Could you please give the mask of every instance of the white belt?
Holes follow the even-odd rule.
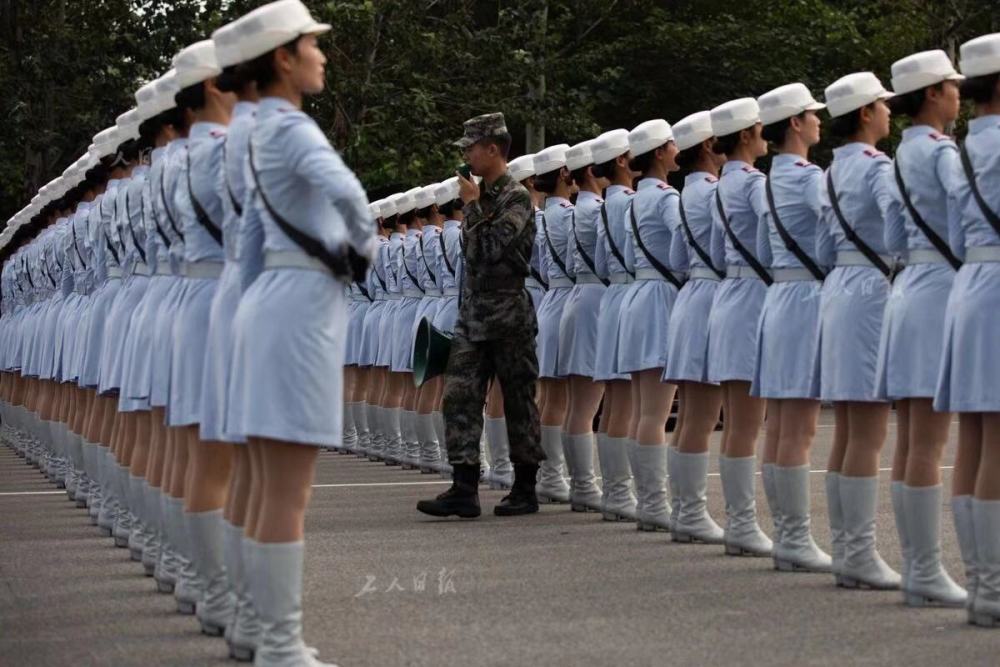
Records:
[[[906,265],[922,264],[945,264],[946,261],[943,255],[935,249],[914,249],[908,251]]]
[[[151,275],[150,269],[148,265],[142,262],[137,262],[133,269],[133,275],[147,276]]]
[[[627,273],[615,273],[609,275],[609,284],[629,284],[631,276]]]
[[[367,297],[362,294],[358,293],[359,294],[353,294],[353,292],[351,296],[353,301],[363,302],[364,301],[369,301],[368,297]]]
[[[806,281],[813,281],[817,280],[809,270],[805,268],[778,268],[773,270],[773,281],[777,283],[785,282]]]
[[[122,278],[122,269],[119,267],[109,267],[107,271],[107,276],[109,279],[116,278]]]
[[[564,287],[570,287],[574,284],[571,279],[567,277],[559,277],[557,278],[550,279],[549,284],[549,289]]]
[[[403,295],[400,293],[388,292],[386,296],[388,300],[401,300]]]
[[[746,265],[727,265],[726,276],[728,278],[747,278],[760,279],[760,277],[753,267]]]
[[[424,293],[417,289],[404,289],[402,293],[404,297],[412,298],[416,298],[418,299],[423,297]]]
[[[861,251],[853,250],[846,250],[836,252],[836,260],[835,264],[838,266],[865,266],[875,268],[873,264],[867,259]],[[886,265],[892,266],[892,258],[886,255],[878,255]]]
[[[220,277],[224,266],[224,262],[208,261],[198,261],[196,262],[186,262],[183,267],[183,275],[188,278],[199,279],[216,279]]]
[[[425,288],[424,296],[429,297],[436,298],[442,296],[441,290],[434,288]]]
[[[594,274],[587,272],[585,273],[578,273],[576,276],[576,284],[603,284],[599,278]]]
[[[165,260],[158,262],[156,271],[154,275],[161,276],[167,276],[171,275],[171,270],[170,265],[168,260]]]
[[[328,267],[320,260],[304,253],[295,251],[270,251],[265,254],[265,259],[264,266],[265,270],[283,268],[294,268],[318,271],[332,275]]]
[[[636,270],[635,277],[635,281],[662,281],[666,282],[667,280],[656,268],[644,268]]]
[[[721,280],[716,272],[708,267],[701,266],[697,266],[690,269],[689,278],[693,280],[698,279],[709,280],[717,282]]]
[[[977,263],[1000,262],[1000,246],[973,246],[967,248],[965,261],[971,263]]]
[[[535,278],[531,277],[525,277],[525,287],[531,289],[545,290],[544,288]]]
[[[449,287],[442,290],[444,296],[448,297],[449,296],[459,296],[460,292],[459,288],[455,287]]]

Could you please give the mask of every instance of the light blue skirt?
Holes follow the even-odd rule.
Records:
[[[377,299],[369,305],[364,314],[359,342],[358,359],[358,365],[367,367],[374,366],[377,359],[380,325],[383,314],[389,302],[383,299]]]
[[[412,372],[412,357],[414,321],[421,299],[413,297],[404,297],[397,307],[394,316],[391,337],[391,363],[390,368],[392,372]]]
[[[362,300],[351,300],[348,304],[348,326],[345,353],[345,365],[358,365],[362,343],[363,329],[365,316],[371,303],[366,298]]]
[[[72,357],[72,340],[68,331],[77,326],[83,296],[75,292],[71,292],[65,299],[57,330],[55,334],[58,339],[56,343],[56,357],[54,361],[56,372],[55,378],[60,382],[68,382],[72,380],[70,372]]]
[[[48,307],[44,318],[40,337],[41,346],[38,370],[38,378],[50,381],[54,377],[55,367],[55,349],[58,338],[56,334],[59,329],[60,318],[64,302],[64,297],[60,291],[56,291],[50,298]]]
[[[526,285],[525,288],[531,299],[536,314],[543,298],[546,292],[546,290],[539,285]]]
[[[433,325],[437,330],[453,335],[457,321],[459,308],[459,296],[443,296],[434,315]]]
[[[854,401],[871,402],[884,400],[877,392],[876,372],[882,327],[890,284],[880,271],[872,267],[845,266],[836,268],[826,277],[821,294],[820,316],[821,324],[820,341],[821,399],[825,401]]]
[[[131,332],[126,347],[126,359],[120,396],[131,399],[139,399],[147,401],[147,408],[151,390],[153,357],[156,352],[153,348],[155,326],[159,311],[174,283],[175,277],[154,275],[150,277],[150,281],[145,294],[137,306],[132,319]]]
[[[667,331],[667,363],[662,379],[667,382],[678,382],[685,381],[708,383],[708,323],[714,297],[721,282],[707,279],[693,279],[686,282],[679,293],[670,318]]]
[[[593,378],[594,374],[594,366],[597,349],[597,333],[599,309],[606,288],[601,284],[579,284],[572,287],[564,305],[559,327],[558,358],[557,370],[560,376],[574,375]]]
[[[715,293],[708,322],[708,376],[711,383],[738,381],[753,382],[756,362],[758,326],[767,288],[763,281],[757,278],[727,278],[720,283]]]
[[[105,327],[105,345],[102,357],[102,369],[99,390],[101,394],[114,390],[120,390],[124,373],[124,359],[127,342],[132,333],[131,326],[133,313],[145,294],[149,284],[149,276],[133,275],[120,290]]]
[[[152,358],[150,370],[150,390],[149,397],[151,406],[167,408],[170,395],[171,363],[173,348],[173,325],[176,320],[177,309],[181,302],[185,285],[185,278],[171,275],[171,284],[165,294],[163,300],[155,310],[154,315],[152,335]]]
[[[113,303],[122,286],[122,278],[109,278],[105,283],[93,296],[93,303],[88,324],[79,381],[82,387],[95,388],[99,387],[101,360],[106,322]]]
[[[568,287],[556,287],[547,291],[541,303],[537,314],[538,330],[536,341],[539,366],[539,378],[560,378],[558,361],[559,355],[559,331],[564,307],[572,288]]]
[[[343,366],[346,337],[346,299],[340,283],[330,275],[318,271],[282,268],[263,271],[248,288],[241,299],[234,322],[234,358],[228,417],[233,433],[247,437],[259,437],[320,446],[340,445],[342,436]]]
[[[38,377],[38,361],[40,356],[41,338],[45,315],[48,308],[48,301],[41,301],[32,304],[30,311],[29,324],[27,335],[24,340],[21,365],[23,377]]]
[[[200,279],[184,277],[185,284],[182,301],[177,308],[173,327],[171,365],[171,374],[167,420],[168,426],[184,426],[200,424],[203,399],[203,378],[206,361],[207,345],[211,307],[218,284],[218,278]]]
[[[943,352],[938,376],[934,406],[938,411],[973,412],[1000,412],[1000,380],[1000,350],[997,345],[997,333],[1000,329],[1000,263],[967,263],[957,272],[945,310]]]
[[[947,302],[956,273],[949,264],[916,264],[907,267],[896,276],[889,293],[880,345],[876,377],[878,382],[877,394],[890,400],[906,398],[934,397],[941,363],[944,339],[944,321]]]
[[[402,303],[402,299],[390,299],[383,310],[378,329],[376,343],[377,345],[375,366],[385,368],[390,368],[392,360],[393,341],[392,336],[397,312]]]
[[[92,292],[83,296],[76,321],[68,323],[67,334],[71,346],[70,359],[70,379],[80,386],[84,386],[80,381],[87,338],[96,292]]]
[[[768,288],[762,309],[758,331],[755,373],[751,390],[753,396],[772,399],[818,399],[820,390],[819,345],[820,321],[819,314],[822,282],[811,280],[775,283]]]
[[[615,283],[610,285],[605,289],[599,308],[597,341],[595,356],[594,379],[597,381],[630,380],[630,376],[619,372],[618,366],[619,348],[619,318],[622,302],[631,285],[623,283]]]
[[[618,340],[618,369],[623,372],[630,373],[654,369],[665,369],[667,362],[669,321],[678,296],[678,289],[664,280],[639,280],[631,284],[621,304]]]
[[[202,399],[199,430],[199,436],[202,441],[240,442],[241,438],[229,437],[226,432],[226,411],[229,380],[232,364],[233,321],[242,290],[238,264],[232,261],[226,261],[210,306],[205,364],[202,376]]]

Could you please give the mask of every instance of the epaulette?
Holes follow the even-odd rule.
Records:
[[[934,131],[931,131],[928,136],[936,141],[949,140],[952,138],[948,136]]]
[[[667,184],[665,183],[658,183],[657,186],[660,190],[668,190],[672,188]]]
[[[759,170],[753,167],[747,166],[745,166],[741,168],[744,172],[749,173],[759,172]]]
[[[635,193],[635,191],[629,188],[625,188],[624,193],[624,194],[629,195],[634,195]]]
[[[715,176],[710,175],[706,176],[704,180],[707,182],[712,183],[716,183],[719,179]]]
[[[872,158],[880,157],[885,155],[885,153],[877,150],[865,149],[864,154]]]
[[[596,198],[596,203],[600,204],[604,204],[605,202],[605,200],[603,198],[599,197]]]
[[[569,202],[561,202],[560,205],[561,207],[566,208],[571,208],[574,206]]]
[[[227,134],[223,131],[219,130],[211,130],[209,135],[215,138],[223,137]]]
[[[800,167],[807,167],[812,165],[813,164],[805,160],[795,161],[795,166]]]

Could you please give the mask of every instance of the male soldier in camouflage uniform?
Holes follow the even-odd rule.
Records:
[[[460,197],[464,204],[463,240],[465,260],[460,307],[445,379],[443,406],[449,462],[454,466],[454,486],[434,500],[418,502],[417,510],[435,516],[477,517],[480,513],[478,490],[483,407],[490,378],[496,377],[502,386],[515,479],[512,490],[493,511],[498,517],[537,512],[538,505],[534,490],[539,462],[546,458],[539,444],[539,417],[534,397],[538,368],[535,346],[537,323],[530,296],[524,288],[535,231],[533,207],[528,191],[509,176],[506,159],[511,140],[501,113],[480,115],[464,123],[464,136],[454,144],[460,147],[472,173],[483,177],[482,188],[459,173]]]

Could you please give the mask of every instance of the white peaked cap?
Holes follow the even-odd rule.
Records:
[[[217,29],[210,35],[215,47],[216,62],[221,69],[240,63],[245,60],[242,50],[242,34],[238,24],[244,17],[236,20]]]
[[[397,214],[397,209],[391,197],[381,200],[380,209],[382,218],[387,218]]]
[[[414,209],[413,195],[411,190],[406,192],[395,194],[389,197],[390,202],[392,203],[396,210],[396,214],[402,215],[411,211]]]
[[[962,44],[960,51],[960,68],[963,74],[969,77],[976,77],[1000,72],[1000,33],[993,33],[975,38]]]
[[[138,109],[132,109],[116,117],[116,124],[120,132],[119,143],[123,143],[131,139],[137,139],[139,135],[140,118]]]
[[[176,104],[175,96],[181,89],[179,86],[175,70],[173,68],[154,81],[157,98],[156,105],[159,109],[157,113],[175,108]]]
[[[381,217],[381,200],[377,200],[369,203],[368,207],[369,211],[373,218],[373,219],[377,219]]]
[[[214,41],[209,39],[199,41],[183,49],[174,56],[172,63],[173,67],[176,72],[176,79],[178,87],[182,90],[187,87],[205,81],[218,75],[221,71],[216,58]]]
[[[457,199],[459,195],[459,188],[458,177],[456,176],[445,180],[435,186],[435,201],[438,206],[442,206]]]
[[[751,127],[761,121],[759,106],[754,98],[747,97],[729,101],[711,109],[711,120],[714,136],[723,137]]]
[[[628,137],[629,133],[624,129],[616,129],[603,133],[597,137],[591,147],[592,157],[593,164],[602,164],[607,162],[627,153],[630,149]]]
[[[898,95],[915,91],[941,82],[945,80],[961,81],[966,78],[956,71],[951,61],[945,52],[941,50],[931,50],[910,55],[893,63],[891,70],[893,91]]]
[[[859,72],[844,76],[828,86],[825,90],[824,95],[831,117],[838,117],[868,105],[880,99],[885,100],[893,97],[894,93],[885,90],[878,78],[872,72]]]
[[[245,60],[253,59],[289,42],[302,35],[324,33],[331,29],[331,25],[315,21],[308,9],[300,0],[279,0],[258,8],[237,21],[241,51]]]
[[[165,110],[158,103],[159,99],[157,91],[156,81],[155,80],[145,84],[138,89],[134,96],[137,104],[137,108],[141,122],[153,117]]]
[[[714,136],[710,111],[700,111],[685,117],[680,121],[674,124],[672,128],[674,139],[678,149],[682,151],[692,147]]]
[[[631,152],[633,156],[641,155],[656,149],[675,138],[670,124],[665,119],[653,119],[642,123],[629,132],[628,139]]]
[[[113,154],[120,143],[119,138],[119,129],[115,126],[103,130],[93,137],[93,153],[96,157],[101,158]]]
[[[534,161],[533,163],[534,154],[528,154],[519,157],[513,160],[508,163],[508,169],[512,179],[519,182],[534,175],[535,174]]]
[[[757,99],[762,124],[767,125],[781,121],[798,115],[806,111],[816,111],[826,108],[826,105],[816,101],[807,87],[801,83],[791,83],[774,89],[766,93]]]
[[[418,189],[414,197],[415,209],[423,209],[432,205],[435,203],[435,195],[434,191],[435,185],[433,184]]]
[[[589,165],[594,164],[592,148],[597,139],[590,139],[571,146],[566,152],[566,168],[573,171]]]
[[[533,163],[536,175],[542,175],[563,168],[566,164],[566,153],[569,148],[568,144],[557,144],[559,145],[550,146],[535,154],[533,158]]]

